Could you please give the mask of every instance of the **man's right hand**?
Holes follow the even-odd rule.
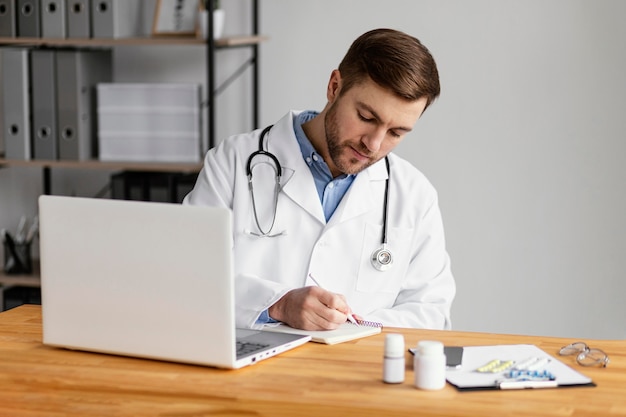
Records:
[[[292,290],[286,294],[268,309],[269,316],[274,319],[285,323],[294,328],[306,330],[330,330],[335,329],[347,321],[347,316],[351,313],[350,309],[343,295],[333,293],[316,286],[309,286]]]

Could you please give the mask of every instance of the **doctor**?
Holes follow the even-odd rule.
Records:
[[[412,129],[426,108],[438,97],[440,89],[436,64],[428,50],[416,39],[402,32],[386,29],[378,29],[365,33],[355,40],[337,69],[331,72],[326,92],[327,103],[322,111],[291,111],[272,126],[228,138],[208,152],[194,188],[184,199],[184,204],[227,207],[233,210],[234,252],[236,280],[236,323],[238,327],[259,328],[269,322],[285,322],[293,327],[311,330],[337,328],[353,313],[357,318],[380,322],[386,326],[450,329],[450,308],[455,292],[436,191],[420,171],[391,152]]]

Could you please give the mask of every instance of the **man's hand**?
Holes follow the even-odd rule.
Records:
[[[270,317],[274,319],[285,323],[294,328],[308,330],[328,330],[335,329],[347,321],[347,316],[351,311],[343,295],[333,293],[316,286],[309,286],[292,290],[287,293],[273,305],[268,310]]]

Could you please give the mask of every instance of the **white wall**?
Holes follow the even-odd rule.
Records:
[[[626,305],[622,299],[626,291],[626,187],[625,140],[626,60],[626,2],[618,0],[389,0],[317,0],[313,2],[286,0],[262,0],[262,32],[271,37],[262,47],[262,122],[268,125],[290,108],[321,108],[325,101],[325,87],[331,70],[335,68],[352,40],[368,29],[388,26],[414,34],[430,49],[438,62],[442,86],[441,99],[425,113],[416,130],[401,145],[398,152],[425,172],[438,189],[458,291],[453,310],[453,328],[463,330],[564,336],[575,338],[626,338]]]
[[[375,27],[392,27],[409,32],[426,43],[439,64],[442,86],[442,98],[426,112],[416,129],[397,151],[425,172],[438,189],[458,291],[453,310],[453,328],[461,330],[549,335],[579,338],[626,338],[626,305],[621,298],[626,292],[626,219],[626,164],[620,164],[626,154],[624,113],[626,96],[626,27],[620,21],[626,14],[626,2],[619,0],[346,0],[261,0],[261,31],[271,39],[261,45],[261,123],[269,125],[290,109],[322,109],[327,79],[355,37]],[[115,53],[117,81],[138,81],[151,73],[154,81],[204,80],[204,53],[194,47],[156,48],[129,48]],[[0,169],[0,228],[16,224],[22,212],[33,215],[37,195],[41,192],[40,171],[29,168]],[[248,82],[245,77],[218,101],[219,137],[251,128],[246,103]],[[55,170],[53,188],[56,193],[94,195],[107,180],[107,173]],[[221,3],[228,8],[226,34],[238,34],[248,22],[247,0],[225,0]],[[221,79],[240,64],[246,52],[237,50],[219,52]]]

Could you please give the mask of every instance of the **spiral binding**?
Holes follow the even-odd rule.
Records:
[[[359,325],[370,327],[377,327],[382,328],[383,326],[383,324],[379,322],[370,321],[362,320],[356,320]]]

